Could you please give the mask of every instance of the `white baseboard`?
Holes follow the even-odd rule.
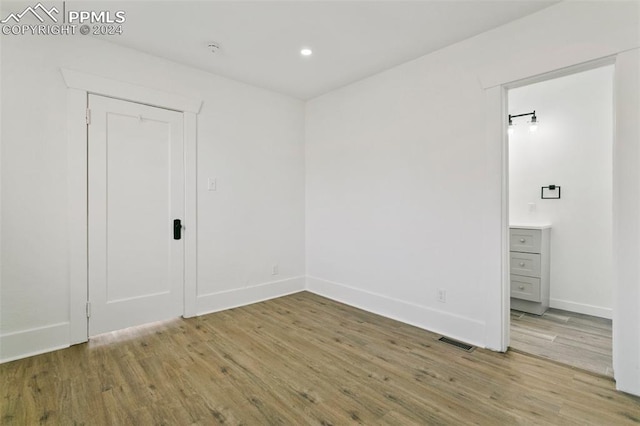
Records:
[[[604,318],[608,319],[612,319],[613,311],[611,308],[607,308],[573,302],[564,300],[554,299],[550,299],[550,307],[583,314]]]
[[[484,347],[485,326],[484,322],[403,301],[386,296],[369,292],[342,284],[313,277],[307,277],[307,290],[318,295],[379,315],[393,319],[480,347]]]
[[[265,283],[254,286],[198,296],[196,300],[196,315],[201,315],[220,311],[263,301],[299,292],[305,290],[305,277],[301,276],[283,280]]]
[[[65,322],[6,334],[0,336],[0,363],[7,362],[52,351],[68,347],[70,346],[69,327],[69,323]]]

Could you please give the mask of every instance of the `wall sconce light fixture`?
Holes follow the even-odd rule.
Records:
[[[533,112],[520,114],[514,114],[516,115],[509,114],[508,129],[508,133],[509,135],[513,134],[514,128],[513,119],[515,118],[527,116],[532,116],[531,119],[529,128],[530,132],[535,132],[538,127],[538,121],[535,109]]]

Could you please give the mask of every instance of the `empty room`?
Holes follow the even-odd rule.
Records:
[[[0,14],[0,424],[119,425],[282,425],[579,424],[640,424],[640,1],[473,0],[407,1],[184,1],[1,1]]]

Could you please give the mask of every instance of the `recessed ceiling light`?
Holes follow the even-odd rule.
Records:
[[[311,49],[307,48],[303,48],[302,50],[301,48],[300,54],[303,56],[309,56],[313,53]]]

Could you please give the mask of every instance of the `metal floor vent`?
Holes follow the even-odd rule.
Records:
[[[438,340],[444,343],[451,345],[468,352],[472,352],[475,348],[475,347],[443,336],[438,339]]]

